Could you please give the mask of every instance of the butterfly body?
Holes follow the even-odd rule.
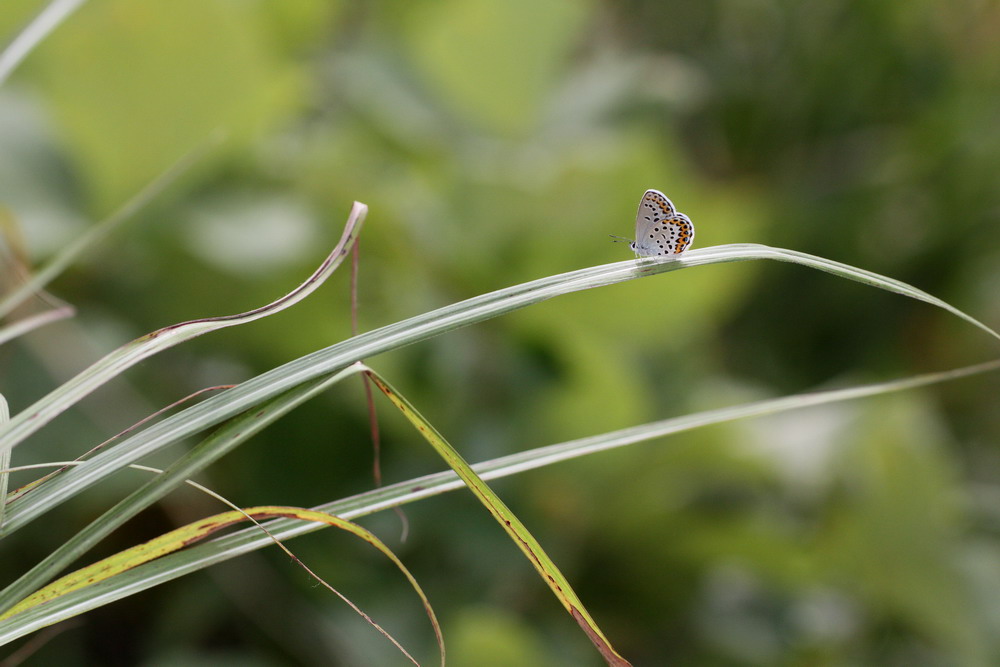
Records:
[[[638,256],[674,256],[679,255],[689,248],[694,238],[694,229],[692,221],[684,214],[677,212],[671,201],[659,191],[651,189],[645,192],[640,203],[636,219],[636,239],[630,243],[630,247]]]

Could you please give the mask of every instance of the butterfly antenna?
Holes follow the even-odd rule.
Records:
[[[623,242],[632,243],[633,241],[634,240],[614,235],[609,235],[613,240],[613,242]]]

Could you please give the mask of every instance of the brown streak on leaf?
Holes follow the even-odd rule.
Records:
[[[608,642],[593,629],[580,612],[574,606],[571,610],[572,616],[594,644],[608,665],[612,667],[631,667],[631,663],[615,652]]]

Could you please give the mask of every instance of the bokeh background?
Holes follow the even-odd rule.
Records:
[[[115,209],[184,154],[223,135],[191,170],[50,288],[80,312],[0,350],[0,389],[16,413],[112,348],[168,323],[247,310],[282,295],[307,276],[335,242],[353,199],[371,206],[361,245],[360,324],[365,330],[515,283],[631,256],[607,234],[631,235],[638,198],[647,187],[661,189],[696,222],[697,246],[754,241],[821,255],[908,281],[995,326],[1000,325],[1000,5],[994,2],[723,0],[676,1],[470,0],[229,2],[224,0],[90,0],[57,29],[0,89],[0,202],[38,264]],[[498,481],[496,488],[547,547],[617,648],[638,665],[969,665],[1000,662],[1000,382],[987,376],[917,391],[710,428]],[[691,269],[557,299],[370,360],[472,461],[713,407],[954,367],[996,357],[995,340],[930,306],[793,265],[751,262]],[[400,656],[350,611],[277,552],[255,554],[92,612],[48,642],[31,659],[39,664],[169,665],[404,664]],[[409,539],[399,542],[400,520],[390,512],[363,521],[390,543],[422,582],[442,619],[451,665],[598,665],[599,657],[514,546],[467,492],[408,505]],[[203,337],[143,363],[17,449],[14,463],[69,459],[156,409],[205,386],[240,381],[351,335],[345,271],[305,303],[267,320]],[[311,402],[217,464],[200,479],[236,503],[312,505],[371,488],[371,454],[362,387],[350,382]],[[413,594],[391,564],[352,538],[324,531],[290,543],[297,554],[431,664],[433,636]],[[141,480],[124,475],[53,512],[2,545],[4,581],[11,580]],[[380,404],[386,481],[399,481],[443,467],[424,442],[385,404]],[[220,509],[212,500],[185,490],[124,528],[88,561]],[[0,4],[0,40],[9,41],[46,2],[10,0]]]

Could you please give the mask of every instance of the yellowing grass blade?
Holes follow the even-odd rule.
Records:
[[[228,526],[248,520],[254,521],[278,518],[289,518],[326,524],[349,532],[370,543],[390,559],[404,575],[420,598],[433,627],[444,663],[444,646],[439,624],[426,596],[416,580],[394,553],[371,532],[356,524],[324,512],[289,506],[258,506],[221,513],[198,520],[64,576],[29,596],[0,615],[0,621],[69,593],[92,585],[195,543]],[[382,628],[340,593],[327,586],[359,613],[394,644],[416,665],[415,660]]]
[[[367,373],[376,385],[417,429],[483,504],[527,557],[560,602],[577,622],[595,645],[610,666],[623,667],[631,664],[617,653],[587,611],[567,580],[530,532],[482,479],[478,476],[461,456],[427,420],[422,417],[410,403],[373,370],[367,368]]]

